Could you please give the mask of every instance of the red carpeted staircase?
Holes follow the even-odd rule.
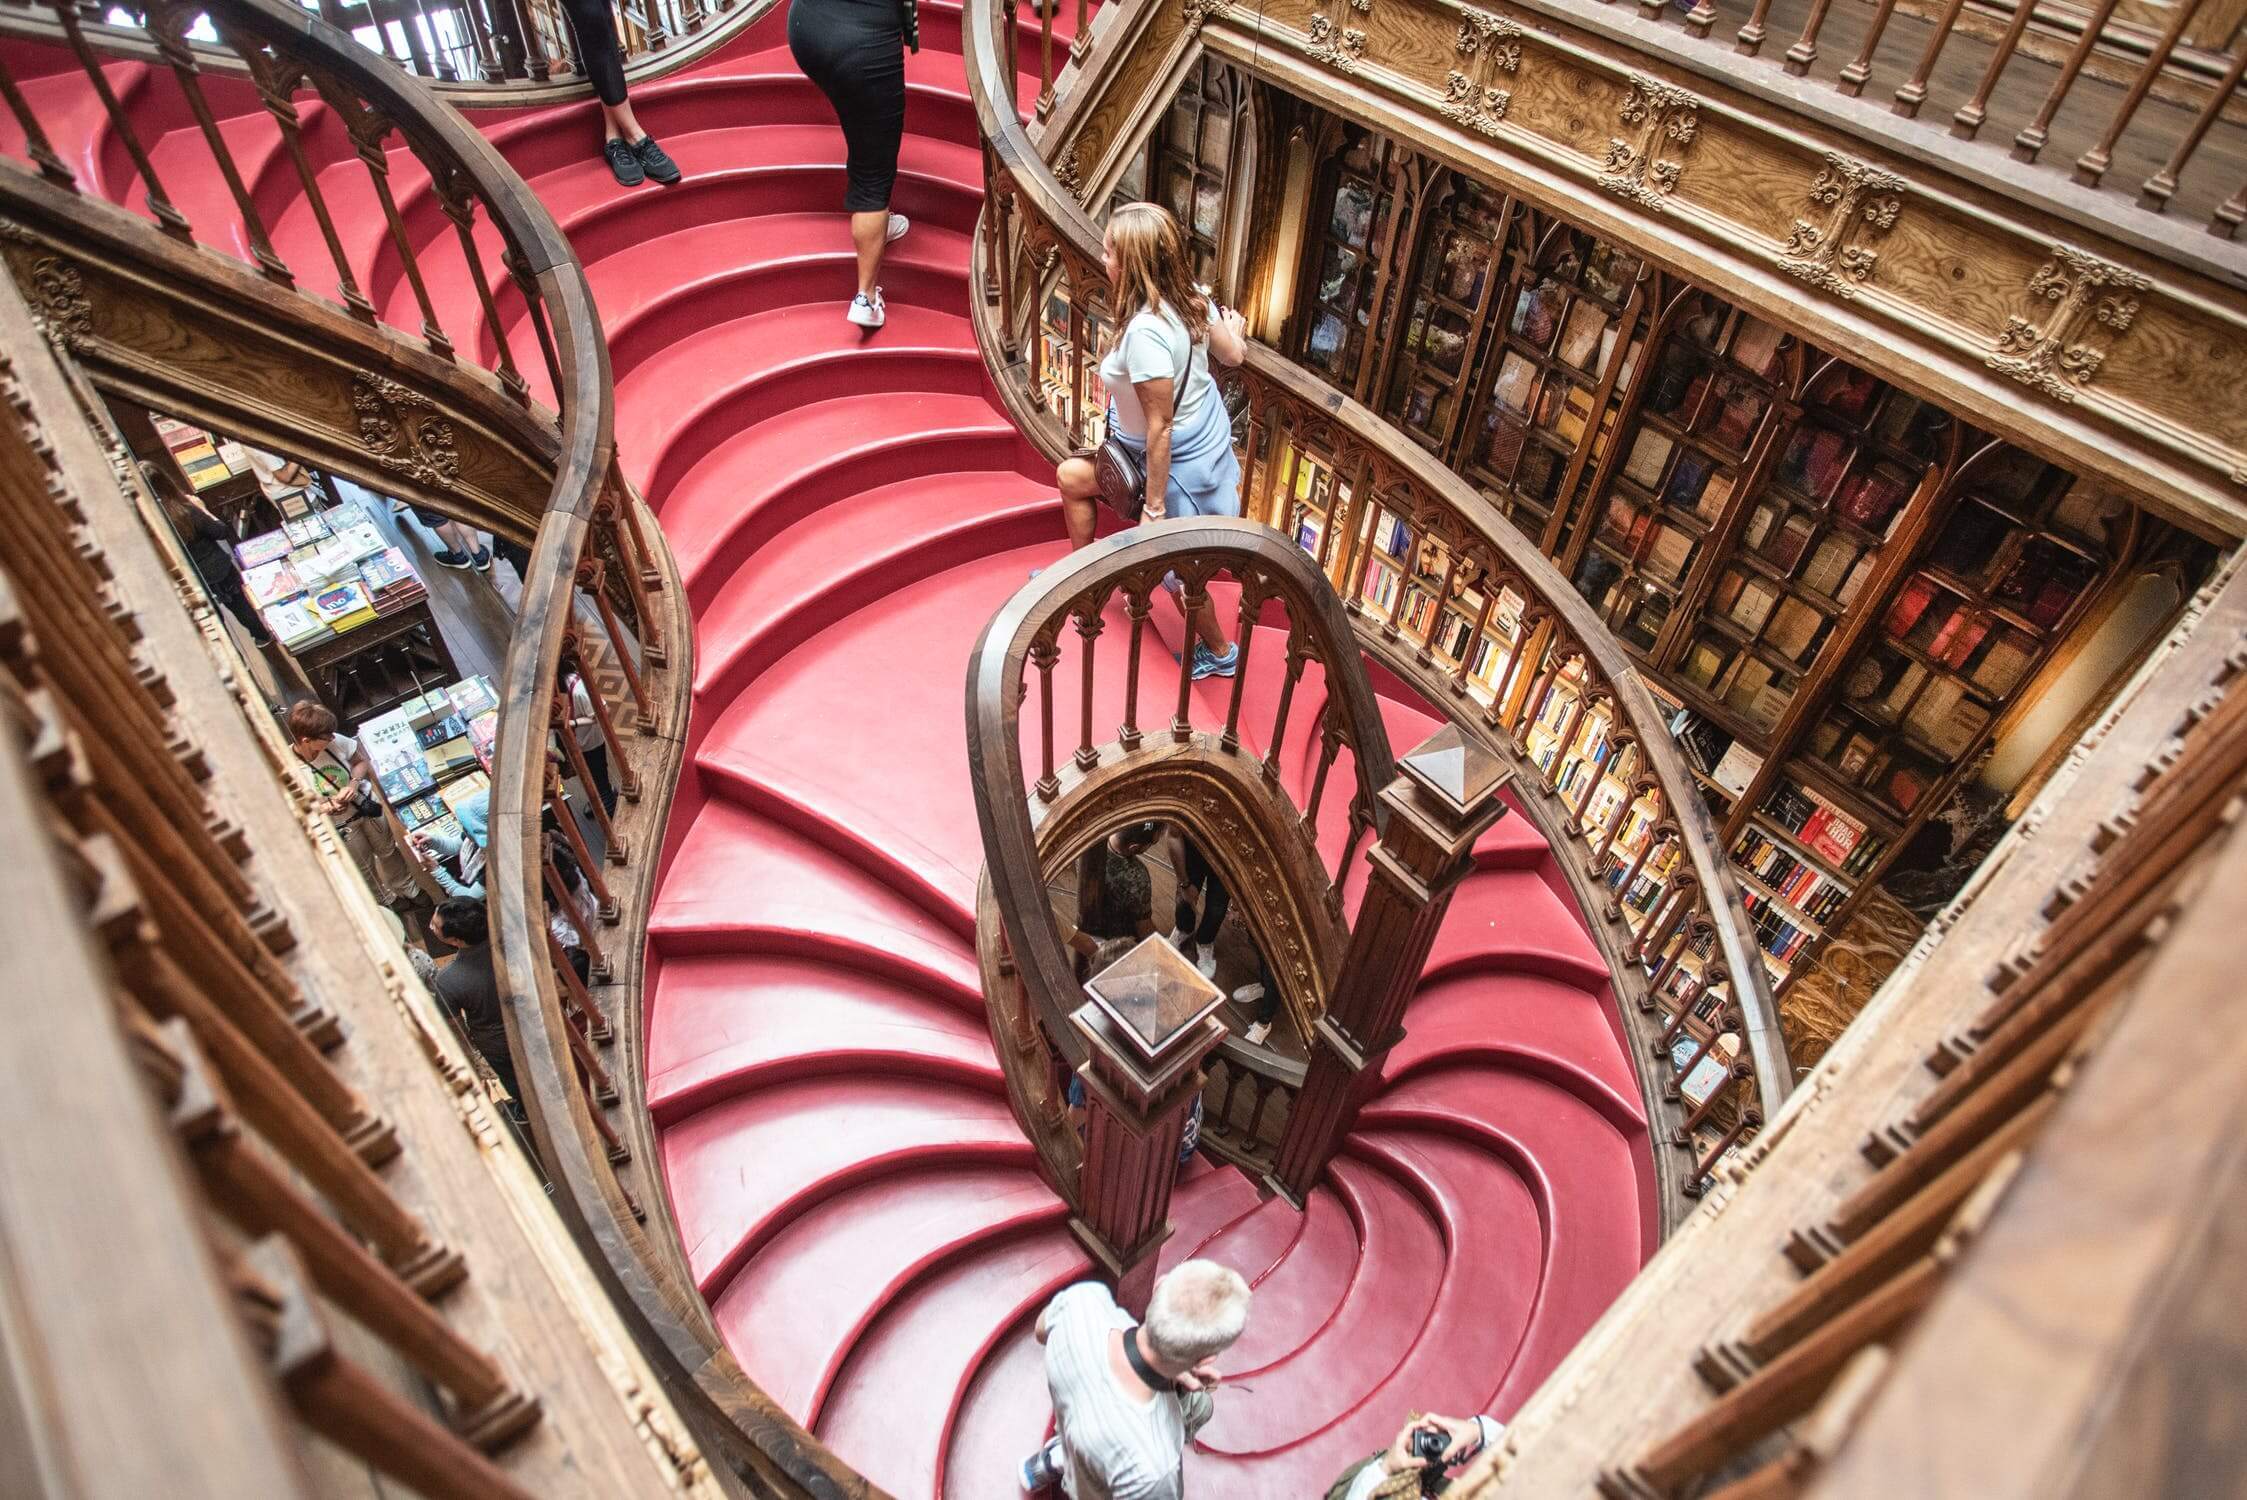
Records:
[[[689,174],[679,188],[616,189],[600,161],[590,106],[480,120],[572,236],[594,286],[618,381],[617,446],[679,556],[698,623],[692,770],[680,793],[652,926],[647,1024],[649,1088],[673,1208],[693,1271],[741,1365],[784,1406],[884,1488],[910,1500],[1014,1494],[1013,1462],[1043,1437],[1049,1414],[1030,1322],[1046,1296],[1088,1270],[1012,1119],[982,1017],[971,913],[981,855],[967,773],[962,685],[969,647],[996,607],[1063,546],[1049,468],[1018,438],[988,388],[967,315],[967,267],[981,174],[953,4],[924,0],[896,206],[915,222],[886,265],[889,325],[868,338],[842,319],[853,275],[842,213],[842,141],[822,98],[794,72],[777,15],[713,60],[635,91],[637,111]],[[1418,1410],[1507,1415],[1634,1273],[1655,1238],[1648,1137],[1600,962],[1532,825],[1517,814],[1498,825],[1456,899],[1380,1092],[1304,1213],[1258,1197],[1239,1174],[1196,1163],[1179,1186],[1170,1254],[1221,1258],[1257,1286],[1249,1331],[1224,1364],[1238,1381],[1188,1464],[1192,1493],[1231,1500],[1312,1496]],[[308,105],[305,134],[362,282],[389,322],[420,323],[370,190],[333,117]],[[214,90],[282,254],[313,287],[329,286],[321,233],[254,97]],[[188,217],[223,222],[228,195],[170,82],[123,63],[111,70],[139,120],[167,128],[155,161]],[[464,264],[419,172],[399,153],[396,188],[448,329],[488,350]],[[76,142],[93,190],[138,203],[128,166],[78,78],[19,67],[58,140]],[[1439,722],[1390,683],[1386,705],[1399,754]],[[535,390],[546,385],[529,329],[505,329]],[[1177,615],[1159,605],[1154,619],[1175,649]],[[1307,748],[1284,758],[1298,784],[1310,773]]]

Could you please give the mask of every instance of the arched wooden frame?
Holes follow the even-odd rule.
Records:
[[[1406,435],[1439,456],[1451,447],[1476,401],[1482,381],[1481,360],[1513,284],[1511,251],[1524,211],[1512,195],[1450,169],[1439,169],[1430,176],[1413,233],[1413,254],[1397,288],[1397,336],[1387,340],[1371,403]],[[1458,371],[1450,380],[1452,405],[1449,417],[1434,431],[1417,430],[1407,420],[1398,385],[1408,366],[1428,363],[1425,355],[1409,353],[1404,343],[1414,307],[1440,275],[1431,258],[1440,255],[1446,231],[1459,228],[1452,211],[1469,194],[1493,200],[1499,222],[1474,304],[1470,307],[1447,298],[1454,308],[1464,308],[1465,328]]]
[[[1206,519],[1122,532],[1042,572],[1002,607],[979,638],[968,672],[969,765],[987,861],[985,877],[1013,964],[1033,1000],[1036,1018],[1072,1064],[1082,1063],[1082,1043],[1065,1021],[1080,995],[1072,964],[1050,917],[1049,879],[1072,855],[1123,822],[1166,816],[1197,835],[1238,902],[1248,896],[1251,910],[1326,911],[1338,924],[1340,912],[1315,849],[1289,851],[1269,810],[1284,800],[1264,774],[1264,760],[1215,734],[1148,734],[1136,750],[1111,741],[1091,768],[1069,767],[1062,791],[1035,817],[1020,744],[1026,668],[1041,641],[1051,642],[1068,619],[1101,605],[1133,579],[1145,591],[1174,569],[1191,597],[1221,570],[1282,601],[1307,650],[1326,672],[1327,728],[1351,749],[1355,804],[1377,810],[1375,795],[1395,774],[1387,737],[1349,622],[1310,557],[1265,527],[1236,519]],[[1265,842],[1265,866],[1224,847],[1217,802],[1167,794],[1135,803],[1133,787],[1168,762],[1192,766],[1181,775],[1241,807],[1268,810],[1248,824]],[[1308,993],[1308,974],[1289,991],[1299,999]]]
[[[1378,361],[1373,356],[1385,347],[1386,310],[1394,300],[1395,267],[1406,257],[1418,224],[1430,164],[1427,159],[1381,134],[1328,117],[1312,152],[1321,164],[1312,193],[1297,284],[1302,317],[1294,337],[1294,357],[1328,372],[1337,384],[1362,400]],[[1335,203],[1344,173],[1344,145],[1360,142],[1381,160],[1373,173],[1360,173],[1376,183],[1376,197],[1365,249],[1358,253],[1364,266],[1359,305],[1367,310],[1364,337],[1355,363],[1345,370],[1318,365],[1311,355],[1311,341],[1324,307],[1316,291]],[[1384,224],[1377,204],[1384,193],[1391,204]],[[1345,327],[1345,349],[1352,330]]]

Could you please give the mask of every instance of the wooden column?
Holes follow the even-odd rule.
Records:
[[[1507,810],[1500,796],[1512,770],[1453,725],[1446,726],[1397,763],[1398,776],[1377,795],[1389,814],[1386,828],[1368,853],[1368,884],[1326,1015],[1318,1019],[1306,1082],[1291,1111],[1270,1184],[1299,1207],[1346,1133],[1389,1051],[1403,1035],[1402,1018],[1455,888],[1471,867],[1474,844]]]
[[[1091,1054],[1078,1071],[1087,1099],[1086,1145],[1071,1228],[1114,1286],[1118,1303],[1136,1317],[1144,1315],[1155,1278],[1159,1249],[1171,1232],[1168,1211],[1185,1121],[1204,1083],[1200,1064],[1226,1034],[1214,1013],[1225,997],[1164,938],[1152,935],[1085,985],[1089,1000],[1070,1016]]]

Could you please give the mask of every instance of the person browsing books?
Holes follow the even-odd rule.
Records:
[[[454,812],[462,830],[458,837],[433,829],[424,829],[411,836],[433,879],[448,896],[477,902],[484,900],[489,790],[486,786],[464,798]]]

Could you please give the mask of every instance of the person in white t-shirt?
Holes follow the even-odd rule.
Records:
[[[1214,1412],[1211,1393],[1219,1380],[1213,1361],[1238,1338],[1246,1324],[1251,1292],[1241,1275],[1209,1260],[1188,1260],[1156,1282],[1144,1323],[1135,1323],[1100,1282],[1077,1283],[1056,1294],[1040,1315],[1034,1332],[1045,1348],[1046,1375],[1054,1409],[1056,1435],[1020,1465],[1020,1486],[1033,1494],[1058,1485],[1071,1500],[1184,1500],[1183,1459],[1186,1446]]]

